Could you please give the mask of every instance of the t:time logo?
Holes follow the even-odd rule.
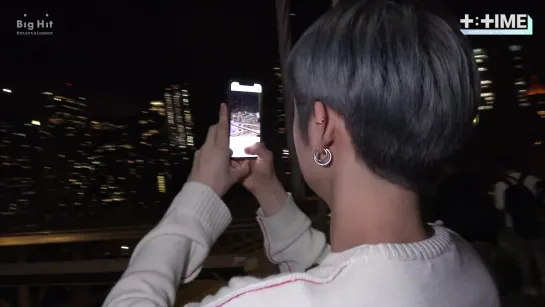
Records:
[[[470,16],[470,14],[465,14],[463,18],[459,20],[462,27],[462,32],[467,35],[533,35],[533,22],[531,17],[527,14],[486,14],[483,16]]]

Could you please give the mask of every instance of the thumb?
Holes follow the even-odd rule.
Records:
[[[270,160],[272,157],[272,152],[267,149],[264,144],[259,142],[249,147],[245,148],[245,153],[251,155],[256,155],[260,158],[264,160]]]
[[[234,181],[238,181],[247,176],[250,174],[250,164],[245,161],[243,163],[239,163],[235,161],[231,161],[230,170],[230,174],[231,176]]]

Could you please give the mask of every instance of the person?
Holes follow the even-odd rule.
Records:
[[[294,121],[293,132],[296,154],[305,181],[327,204],[331,211],[330,246],[324,234],[312,228],[310,219],[299,210],[289,193],[285,191],[274,173],[272,154],[260,143],[245,150],[258,156],[256,160],[230,161],[228,137],[228,112],[225,105],[221,105],[219,122],[210,128],[203,146],[197,151],[190,176],[161,221],[136,247],[126,270],[105,301],[104,306],[173,306],[179,282],[192,281],[198,274],[211,246],[229,224],[231,216],[221,198],[232,185],[239,182],[254,194],[260,206],[256,216],[263,229],[265,250],[271,261],[279,265],[281,273],[267,278],[241,277],[231,279],[227,287],[191,306],[344,306],[469,307],[499,306],[498,293],[489,273],[472,247],[458,235],[441,226],[423,224],[419,210],[418,189],[427,173],[458,149],[470,135],[479,97],[478,75],[471,48],[455,23],[451,23],[413,2],[369,0],[335,6],[312,25],[303,35],[290,53],[285,76],[294,94]]]
[[[436,204],[438,219],[443,221],[444,225],[458,234],[471,243],[485,243],[493,246],[497,245],[500,231],[503,226],[502,217],[499,210],[495,208],[493,199],[489,195],[486,189],[476,176],[466,171],[462,171],[460,167],[454,163],[449,163],[444,167],[443,171],[445,178],[439,189],[437,195]]]
[[[537,185],[540,179],[534,176],[518,171],[514,159],[510,157],[502,157],[501,161],[503,172],[501,180],[496,183],[495,188],[495,200],[496,208],[503,211],[506,221],[506,230],[503,236],[504,243],[517,257],[521,268],[523,279],[523,290],[526,294],[533,295],[538,295],[542,287],[542,277],[545,276],[545,264],[541,264],[541,251],[543,248],[543,236],[542,221],[540,221],[539,205],[537,195]],[[543,267],[540,271],[540,266]]]

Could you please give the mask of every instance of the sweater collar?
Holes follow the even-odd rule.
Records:
[[[431,237],[422,241],[411,243],[394,243],[372,244],[366,244],[355,247],[345,251],[336,253],[332,252],[327,256],[321,264],[332,264],[346,261],[356,256],[376,257],[384,259],[402,261],[425,260],[435,258],[445,253],[449,249],[452,244],[452,236],[449,230],[444,227],[437,225],[430,225],[433,229],[434,233]]]

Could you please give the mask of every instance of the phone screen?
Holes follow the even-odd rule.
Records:
[[[230,115],[230,148],[233,153],[232,158],[255,158],[256,156],[246,154],[243,149],[261,141],[261,121],[260,119],[262,95],[262,86],[256,83],[249,85],[244,85],[238,82],[231,82],[229,87],[228,96],[228,103]]]

